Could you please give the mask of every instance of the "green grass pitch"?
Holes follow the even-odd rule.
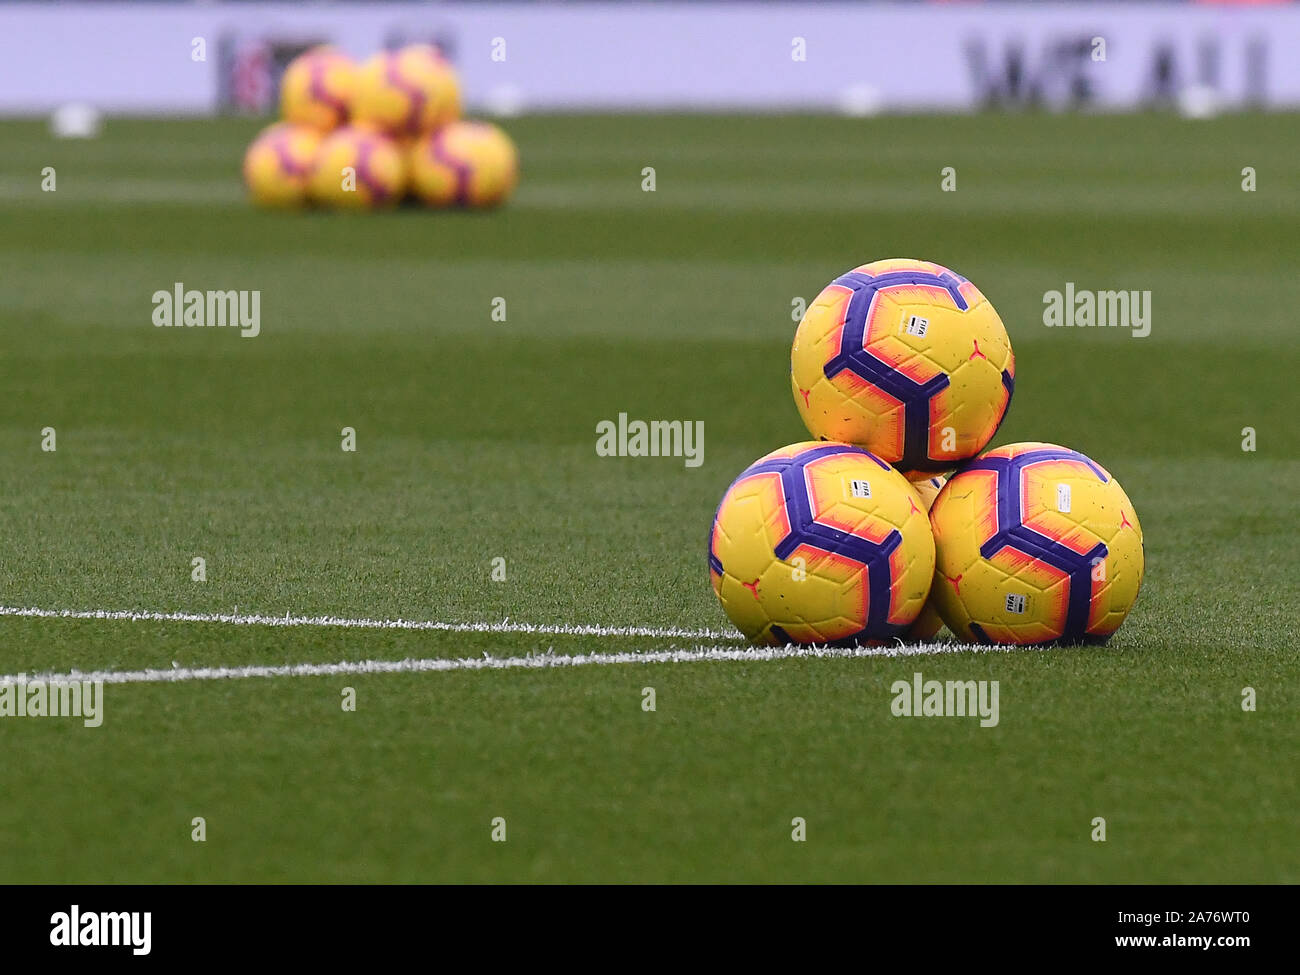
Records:
[[[735,474],[763,452],[805,436],[787,390],[792,305],[852,265],[889,255],[931,258],[972,278],[998,307],[1017,351],[1018,389],[997,443],[1043,439],[1083,449],[1120,478],[1146,529],[1147,582],[1132,616],[1107,648],[861,659],[670,663],[109,685],[102,728],[71,721],[0,719],[0,882],[553,881],[1296,882],[1300,689],[1296,602],[1300,394],[1295,118],[1027,117],[961,118],[530,117],[509,122],[524,164],[517,199],[497,214],[261,214],[243,203],[238,163],[255,121],[111,122],[99,141],[54,143],[38,122],[0,123],[0,604],[12,608],[131,610],[727,629],[706,577],[705,536],[716,501]],[[444,632],[6,617],[0,620],[0,674],[563,653],[640,652],[727,642],[686,638]],[[1001,723],[892,718],[890,684],[919,670],[928,678],[999,680]],[[188,288],[261,290],[261,334],[152,327],[151,295],[180,281]],[[1151,290],[1152,334],[1043,327],[1043,294],[1065,286]],[[595,425],[618,416],[705,421],[704,460],[597,457]],[[207,559],[207,582],[191,582],[192,557]],[[340,450],[342,427],[356,429],[357,451]],[[1093,817],[1106,818],[1107,841],[1091,841]],[[356,688],[357,711],[341,710],[343,687]],[[206,819],[207,842],[191,841],[193,818]],[[806,820],[807,842],[791,842],[793,818]],[[41,451],[43,428],[56,428],[57,451]],[[656,688],[657,711],[642,711],[642,688]],[[507,821],[507,842],[491,841],[493,818]],[[55,167],[56,191],[41,191],[42,168]],[[956,169],[956,192],[939,189],[946,166]]]

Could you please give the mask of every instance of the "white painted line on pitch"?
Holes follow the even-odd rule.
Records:
[[[0,676],[0,685],[39,680],[51,682],[98,681],[107,684],[158,683],[259,678],[333,676],[337,675],[566,668],[599,665],[711,662],[760,662],[799,659],[828,659],[891,658],[965,652],[1003,652],[1027,648],[978,646],[958,644],[927,644],[842,648],[794,646],[755,648],[714,647],[675,648],[657,651],[579,654],[540,653],[509,657],[429,658],[417,659],[345,661],[330,664],[254,665],[247,666],[156,669],[129,671],[74,671],[64,674],[13,674]]]
[[[626,626],[608,626],[581,624],[536,624],[516,622],[506,619],[500,622],[453,622],[395,619],[349,618],[326,616],[271,616],[255,614],[217,614],[149,611],[59,610],[0,606],[0,617],[19,617],[160,622],[205,623],[282,627],[331,627],[369,629],[395,629],[460,633],[514,633],[552,635],[728,640],[743,641],[738,632],[701,628]]]

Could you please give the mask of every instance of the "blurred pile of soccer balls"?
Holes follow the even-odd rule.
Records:
[[[281,121],[260,132],[246,151],[242,172],[252,200],[264,206],[293,207],[311,203],[328,207],[365,209],[391,206],[407,198],[435,207],[490,207],[507,200],[517,183],[518,163],[514,144],[500,128],[487,122],[461,120],[460,84],[451,65],[433,45],[418,44],[379,53],[360,65],[333,47],[316,47],[298,56],[286,67],[281,86]]]
[[[794,402],[814,440],[779,448],[751,465],[732,483],[717,508],[709,541],[710,580],[726,612],[747,638],[757,643],[852,645],[934,640],[944,623],[961,641],[986,644],[1102,643],[1119,628],[1136,600],[1144,571],[1142,531],[1132,504],[1114,477],[1085,454],[1046,442],[1016,443],[983,452],[1005,417],[1015,385],[1014,355],[1004,325],[991,304],[971,282],[937,263],[893,258],[863,265],[836,278],[813,300],[797,327],[790,366]]]

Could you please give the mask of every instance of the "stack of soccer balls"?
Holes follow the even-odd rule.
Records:
[[[766,455],[740,474],[721,499],[710,534],[709,565],[713,587],[732,622],[754,643],[847,645],[933,640],[944,623],[962,641],[989,644],[1101,643],[1121,625],[1136,599],[1144,570],[1142,532],[1135,510],[1117,480],[1080,452],[1047,443],[1018,443],[983,452],[1004,418],[1014,390],[1015,360],[1004,325],[991,304],[972,283],[939,264],[895,258],[863,265],[834,279],[809,306],[796,331],[790,367],[794,401],[814,441],[792,444]]]
[[[432,207],[485,207],[499,204],[511,194],[517,181],[517,155],[512,140],[499,128],[489,123],[461,120],[460,86],[453,68],[433,45],[418,44],[379,53],[359,66],[337,49],[321,46],[305,52],[288,64],[281,83],[282,121],[264,129],[247,149],[242,170],[253,201],[266,206],[291,207],[311,202],[324,206],[362,209],[392,206],[408,196]]]

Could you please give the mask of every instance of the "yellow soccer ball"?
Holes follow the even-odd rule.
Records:
[[[518,180],[518,156],[512,140],[498,127],[489,123],[474,121],[459,121],[424,136],[413,145],[410,156],[412,192],[429,205],[483,207],[498,205],[510,196]]]
[[[309,179],[316,161],[321,141],[320,133],[311,127],[289,123],[277,123],[263,130],[248,147],[243,162],[243,177],[251,197],[259,205],[271,207],[291,207],[303,205],[307,199]]]
[[[453,68],[436,47],[426,44],[417,44],[377,54],[365,62],[359,70],[356,92],[352,107],[354,120],[375,125],[394,135],[414,135],[434,130],[457,119],[461,111],[459,82]]]
[[[746,469],[729,487],[717,508],[710,537],[708,560],[712,585],[727,615],[750,641],[769,644],[808,643],[860,644],[887,641],[900,635],[913,623],[925,603],[933,577],[934,545],[929,523],[915,491],[898,472],[862,448],[836,443],[802,442],[773,451]]]
[[[935,605],[935,601],[932,593],[915,622],[902,636],[903,641],[923,643],[931,642],[936,638],[943,626],[943,622]],[[911,481],[911,485],[917,492],[924,507],[928,512],[946,480],[944,476],[934,476],[921,480]]]
[[[908,259],[890,259],[863,265],[836,278],[811,302],[796,331],[791,360],[791,384],[795,403],[810,433],[817,438],[859,444],[912,477],[948,470],[985,448],[1004,417],[1014,389],[1014,358],[1007,332],[992,305],[971,282],[937,263]]]
[[[347,126],[328,135],[321,144],[310,181],[310,197],[321,205],[353,209],[388,207],[400,201],[406,192],[407,176],[405,159],[394,141],[382,133],[359,126]]]
[[[924,503],[926,510],[930,509],[946,481],[946,477],[942,475],[937,475],[910,482]]]
[[[1016,443],[992,450],[957,471],[940,492],[930,511],[937,549],[937,567],[932,597],[947,627],[962,640],[987,644],[1102,643],[1121,625],[1137,599],[1144,572],[1143,535],[1134,507],[1116,479],[1085,455],[1053,444]]]
[[[357,82],[357,66],[348,56],[329,46],[320,46],[307,51],[295,58],[287,67],[281,80],[280,93],[282,117],[287,121],[311,126],[322,131],[328,131],[346,122]]]

